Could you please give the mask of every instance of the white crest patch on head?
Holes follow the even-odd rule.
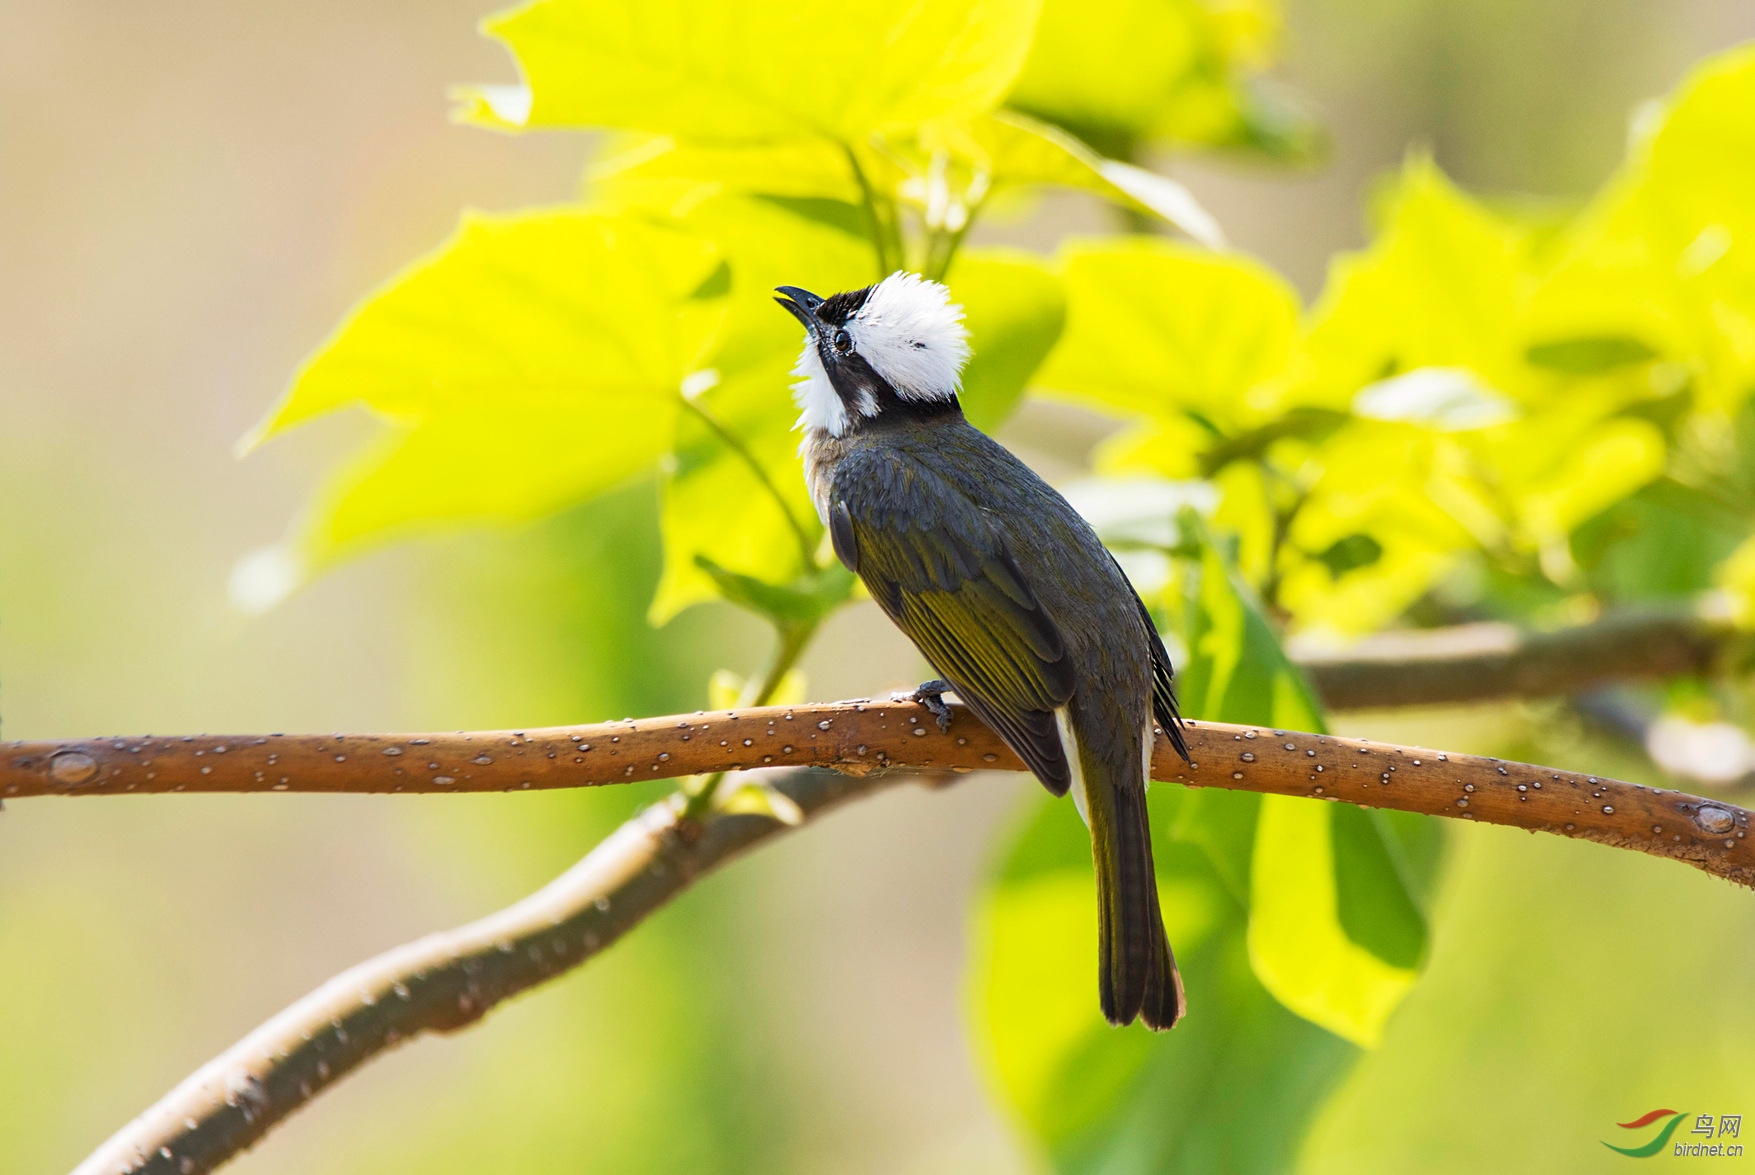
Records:
[[[905,271],[896,271],[876,286],[846,326],[855,349],[903,400],[944,400],[956,395],[960,388],[960,372],[970,353],[962,306],[952,302],[946,286]]]

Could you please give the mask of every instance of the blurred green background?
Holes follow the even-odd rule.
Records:
[[[328,419],[240,464],[229,453],[304,356],[363,292],[445,235],[463,204],[499,210],[550,202],[574,191],[585,148],[577,136],[493,136],[445,122],[447,84],[505,72],[503,52],[474,34],[479,4],[12,5],[0,71],[0,733],[15,739],[145,731],[407,729],[532,725],[696,708],[713,667],[753,665],[763,634],[721,605],[693,611],[656,633],[643,620],[658,571],[652,488],[637,486],[538,526],[400,546],[342,566],[261,619],[243,620],[225,604],[225,576],[240,555],[274,539],[325,466],[366,433],[363,418]],[[283,1127],[235,1170],[1018,1172],[1034,1167],[985,1092],[962,1027],[968,904],[1010,815],[1035,786],[1023,777],[974,778],[940,794],[905,788],[850,810],[704,884],[598,963],[515,1003],[459,1039],[425,1040],[383,1059]],[[644,796],[627,793],[469,798],[129,798],[13,804],[0,825],[0,1173],[62,1170],[211,1054],[336,970],[399,941],[494,909],[559,872]],[[1663,862],[1499,830],[1457,829],[1427,975],[1320,1120],[1301,1161],[1306,1171],[1599,1171],[1624,1162],[1596,1141],[1644,1109],[1755,1113],[1755,903],[1726,885]],[[1331,253],[1362,242],[1362,196],[1417,143],[1465,186],[1565,200],[1590,192],[1620,156],[1628,112],[1706,53],[1755,34],[1755,10],[1735,0],[1293,1],[1283,77],[1310,100],[1333,138],[1328,162],[1306,172],[1176,158],[1163,166],[1194,189],[1235,240],[1314,293]],[[1344,731],[1655,778],[1544,707],[1344,717]],[[813,697],[845,697],[913,684],[924,666],[865,604],[837,615],[806,663]],[[1104,426],[1073,408],[1033,402],[1003,435],[1050,477],[1076,476]],[[1112,228],[1114,212],[1072,195],[1044,198],[1027,221],[981,225],[976,239],[1048,248],[1064,232]]]

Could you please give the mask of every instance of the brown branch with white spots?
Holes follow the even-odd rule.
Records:
[[[583,787],[764,767],[817,767],[857,776],[885,770],[964,772],[979,769],[1022,770],[1022,764],[988,729],[959,710],[950,732],[940,733],[931,715],[916,703],[892,699],[760,708],[519,731],[400,735],[391,734],[143,737],[0,743],[0,797],[188,792],[449,793]],[[1744,837],[1746,815],[1741,808],[1676,792],[1470,756],[1430,753],[1366,741],[1295,733],[1283,735],[1213,724],[1190,724],[1189,744],[1199,767],[1189,768],[1161,743],[1154,764],[1154,777],[1194,785],[1311,796],[1502,824],[1585,838],[1683,860],[1742,884],[1755,884],[1755,859]]]
[[[1022,771],[1022,764],[993,734],[958,706],[946,733],[915,702],[883,701],[776,707],[537,730],[456,734],[114,738],[0,744],[0,795],[19,797],[175,792],[449,793],[589,786],[753,767],[826,769],[775,773],[771,784],[796,804],[801,821],[908,776],[945,776],[982,769]],[[81,1164],[76,1175],[143,1171],[182,1175],[213,1170],[328,1086],[381,1051],[422,1032],[459,1030],[505,999],[578,965],[613,942],[696,878],[789,826],[766,815],[718,813],[702,824],[686,820],[676,798],[637,815],[554,883],[519,903],[470,925],[399,947],[338,976],[276,1016],[185,1081]],[[1748,838],[1749,811],[1684,793],[1518,763],[1330,736],[1191,722],[1192,767],[1159,740],[1153,776],[1183,783],[1347,802],[1544,831],[1679,860],[1739,884],[1755,887],[1755,853]]]

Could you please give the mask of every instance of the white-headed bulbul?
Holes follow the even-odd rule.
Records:
[[[1185,1011],[1184,993],[1162,925],[1145,800],[1156,723],[1187,759],[1168,658],[1144,604],[1088,523],[1055,491],[1013,455],[967,422],[959,405],[960,375],[970,351],[962,312],[943,285],[900,271],[875,285],[825,298],[796,287],[780,287],[778,300],[809,332],[795,372],[805,470],[814,502],[840,558],[973,713],[1009,745],[1053,795],[1071,794],[1091,833],[1099,902],[1099,982],[1102,1011],[1111,1023],[1170,1028]]]

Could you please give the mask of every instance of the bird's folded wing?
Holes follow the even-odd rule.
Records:
[[[1074,680],[1062,635],[1035,597],[1002,538],[980,510],[937,477],[915,467],[906,505],[857,492],[837,498],[830,511],[831,538],[841,559],[862,578],[871,594],[973,711],[1007,743],[1051,792],[1064,795],[1072,779],[1052,712],[1071,698]]]
[[[1183,760],[1191,762],[1175,692],[1173,668],[1150,612],[1136,593],[1135,598],[1143,630],[1142,636],[1147,642],[1151,653],[1153,674],[1153,714],[1158,724]],[[1125,573],[1117,562],[1117,569],[1126,578]]]

